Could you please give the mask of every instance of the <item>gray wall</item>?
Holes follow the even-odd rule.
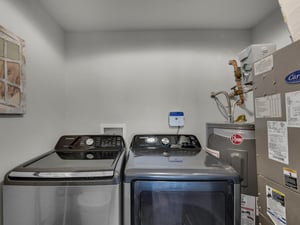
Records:
[[[26,58],[26,65],[25,69],[26,79],[26,114],[23,116],[8,116],[0,115],[0,180],[9,169],[33,157],[50,150],[60,134],[63,132],[62,124],[64,120],[65,87],[64,72],[64,36],[62,30],[48,17],[35,1],[29,0],[25,1],[7,0],[0,0],[0,24],[24,39],[26,46],[25,50]],[[0,225],[2,220],[2,195],[0,195]],[[0,187],[0,194],[2,191],[2,187]]]
[[[250,34],[248,30],[186,31],[157,31],[123,32],[68,33],[66,37],[67,89],[66,114],[66,132],[89,133],[98,133],[100,129],[100,124],[125,123],[127,130],[127,141],[131,139],[132,135],[138,133],[157,132],[161,133],[177,131],[168,127],[168,112],[176,110],[183,111],[185,115],[185,125],[180,133],[192,133],[197,135],[205,146],[205,122],[210,121],[224,121],[217,109],[215,102],[210,97],[210,91],[229,90],[234,84],[233,67],[228,65],[228,60],[234,58],[239,51],[250,44]]]
[[[67,33],[66,38],[67,88],[66,115],[65,132],[81,133],[99,133],[100,124],[126,123],[127,143],[135,133],[156,132],[176,132],[176,129],[168,128],[168,112],[180,110],[185,112],[185,125],[181,132],[186,133],[195,133],[200,139],[201,143],[205,146],[205,123],[209,121],[224,121],[214,102],[209,96],[210,92],[223,90],[229,91],[234,84],[233,69],[228,64],[228,60],[236,57],[237,53],[250,44],[272,42],[276,43],[278,49],[290,43],[289,35],[281,15],[280,9],[277,9],[251,30],[240,30],[156,31],[120,32]],[[252,92],[246,95],[246,102],[243,108],[237,108],[234,115],[246,114],[249,122],[253,122],[253,103]]]
[[[0,17],[0,24],[24,39],[26,45],[25,49],[26,59],[25,73],[26,77],[26,114],[23,116],[8,116],[0,115],[0,155],[0,177],[2,178],[7,171],[18,164],[52,148],[59,135],[63,132],[62,124],[64,120],[65,110],[64,105],[65,101],[64,56],[64,35],[62,31],[44,12],[35,1],[29,0],[25,1],[7,0],[0,0],[0,6],[1,10]]]
[[[25,116],[0,116],[0,129],[1,153],[0,173],[1,177],[8,169],[40,153],[51,149],[59,136],[64,133],[99,133],[101,123],[127,123],[127,140],[135,133],[144,132],[176,132],[168,127],[168,112],[175,110],[185,111],[185,126],[181,132],[194,133],[205,143],[205,121],[224,121],[214,102],[209,96],[211,91],[228,90],[234,85],[233,68],[227,65],[229,59],[234,58],[239,51],[251,43],[276,42],[279,47],[287,45],[290,40],[279,10],[275,11],[251,31],[243,30],[166,31],[116,32],[67,33],[64,41],[64,33],[34,0],[21,1],[15,0],[0,0],[0,5],[3,12],[0,15],[1,24],[25,39],[26,43],[27,110]],[[252,101],[251,96],[247,99],[246,107],[250,112],[248,117],[251,122]],[[236,112],[236,114],[245,113],[244,109]]]
[[[256,44],[259,43],[275,43],[277,47],[277,49],[279,49],[286,46],[291,43],[291,41],[287,26],[284,22],[280,9],[277,9],[268,16],[256,26],[252,29],[252,43]]]

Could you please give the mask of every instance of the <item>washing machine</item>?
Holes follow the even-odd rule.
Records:
[[[8,172],[5,177],[3,187],[3,224],[6,225],[77,225],[121,225],[121,220],[122,210],[121,205],[122,171],[124,163],[126,149],[124,140],[121,136],[109,135],[64,135],[58,141],[54,149],[23,164]]]
[[[196,224],[215,225],[240,225],[240,176],[232,167],[221,162],[219,160],[203,151],[201,145],[196,136],[192,135],[156,134],[144,134],[134,136],[130,147],[129,156],[124,169],[124,225],[192,225]]]

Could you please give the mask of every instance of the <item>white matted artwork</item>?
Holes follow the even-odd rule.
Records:
[[[25,44],[24,40],[0,25],[0,114],[25,114],[25,95],[24,90],[25,82],[24,67],[25,61],[24,50]]]

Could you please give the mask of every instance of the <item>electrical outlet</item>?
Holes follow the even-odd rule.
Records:
[[[184,125],[184,113],[182,112],[170,112],[169,115],[169,126],[174,127],[183,127]]]

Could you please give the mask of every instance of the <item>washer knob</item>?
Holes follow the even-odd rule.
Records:
[[[88,140],[87,138],[85,142],[86,144],[86,145],[90,146],[94,144],[94,139],[92,138],[88,138]]]
[[[163,145],[168,145],[170,142],[171,141],[167,138],[162,138],[161,142],[162,142]]]
[[[86,156],[87,159],[94,159],[96,157],[91,153],[87,153]]]

